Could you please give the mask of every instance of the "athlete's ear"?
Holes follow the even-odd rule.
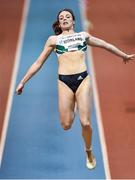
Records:
[[[75,25],[75,21],[73,21],[73,25]]]

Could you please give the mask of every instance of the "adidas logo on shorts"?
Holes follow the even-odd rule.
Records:
[[[77,80],[82,80],[84,78],[81,76],[79,76]]]

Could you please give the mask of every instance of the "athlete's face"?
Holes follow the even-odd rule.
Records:
[[[59,23],[62,30],[70,29],[73,28],[74,22],[73,18],[71,13],[67,11],[62,11],[59,15]]]

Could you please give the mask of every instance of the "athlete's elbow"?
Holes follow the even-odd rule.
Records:
[[[44,64],[40,61],[36,61],[34,64],[34,65],[36,69],[40,69],[42,66]]]
[[[106,42],[105,47],[108,51],[112,51],[114,48],[114,46],[112,44],[108,43],[107,44]]]
[[[32,65],[31,69],[31,73],[34,74],[38,71],[39,71],[39,69],[43,66],[41,65],[43,64],[36,62]]]
[[[110,44],[103,40],[99,40],[101,41],[98,41],[95,43],[95,47],[96,45],[97,47],[109,50],[110,48]]]

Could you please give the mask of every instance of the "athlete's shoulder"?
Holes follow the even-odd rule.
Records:
[[[90,38],[91,36],[88,32],[84,31],[81,31],[80,34],[82,34],[85,38],[86,39]]]
[[[57,35],[52,35],[48,37],[48,41],[53,42],[51,41],[56,41],[57,37]]]
[[[56,43],[57,36],[56,35],[52,35],[48,37],[47,42],[48,45],[55,45]]]

